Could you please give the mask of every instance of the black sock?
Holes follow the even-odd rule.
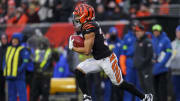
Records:
[[[125,81],[124,80],[120,86],[122,89],[126,90],[136,96],[140,98],[141,99],[142,99],[146,96],[138,90],[135,86]]]
[[[78,84],[83,94],[85,94],[89,95],[88,92],[86,82],[85,74],[84,74],[80,71],[79,70],[75,70],[76,78]]]

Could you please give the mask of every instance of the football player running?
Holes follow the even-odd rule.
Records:
[[[144,94],[137,90],[134,85],[130,84],[127,82],[123,80],[121,70],[118,65],[118,61],[116,55],[112,52],[109,50],[108,46],[105,45],[104,40],[103,34],[99,25],[94,19],[95,19],[95,12],[93,7],[87,4],[83,3],[76,6],[74,11],[73,14],[74,18],[73,23],[74,21],[74,28],[79,29],[83,36],[84,40],[84,47],[74,47],[73,44],[74,39],[73,41],[70,35],[69,44],[69,49],[79,53],[87,55],[92,54],[93,58],[88,59],[80,63],[77,67],[75,71],[76,78],[79,86],[83,94],[83,101],[92,101],[91,97],[88,92],[88,89],[86,85],[86,74],[91,73],[98,72],[102,70],[107,74],[113,84],[123,89],[128,91],[134,95],[138,97],[144,101],[153,101],[153,95],[151,94]]]

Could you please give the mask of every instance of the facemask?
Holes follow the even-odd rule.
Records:
[[[75,26],[75,31],[77,32],[81,30],[81,27],[82,25],[79,20],[75,20],[75,16],[73,14],[73,20],[74,18],[73,22],[74,28]]]
[[[73,23],[73,24],[75,28],[76,33],[77,32],[81,30],[82,23],[81,25],[80,21],[78,24],[78,22],[74,20]]]

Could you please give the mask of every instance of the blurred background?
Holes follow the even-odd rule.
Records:
[[[68,50],[68,40],[69,36],[75,33],[72,22],[72,13],[76,4],[84,1],[84,0],[0,0],[0,24],[1,46],[3,49],[2,35],[6,34],[8,42],[10,43],[14,34],[21,34],[23,38],[22,44],[29,49],[31,57],[31,62],[25,69],[26,74],[25,77],[27,97],[27,101],[44,101],[82,101],[82,95],[78,87],[77,87],[73,72],[78,63],[92,56],[85,56]],[[116,38],[124,42],[124,37],[132,28],[133,21],[139,21],[144,27],[146,32],[153,33],[152,27],[154,24],[158,24],[162,27],[162,31],[166,33],[171,42],[177,38],[176,33],[180,31],[177,27],[180,23],[180,0],[85,0],[89,4],[93,6],[96,12],[96,20],[100,23],[103,32],[107,41],[111,39],[111,33],[116,33]],[[102,72],[101,73],[91,74],[87,75],[88,80],[87,84],[92,95],[94,101],[139,101],[134,96],[126,94],[121,89],[117,90],[109,81],[108,77]],[[178,86],[180,83],[180,66],[174,69],[169,66],[165,77],[166,85],[164,89],[167,89],[166,95],[167,95],[166,101],[176,101],[180,101],[180,89]],[[48,69],[42,70],[37,69],[41,61],[36,59],[36,53],[40,52],[45,56],[48,49],[51,49],[51,55],[49,63],[51,64]],[[2,76],[3,70],[1,65],[0,101],[8,101],[9,97],[8,96],[8,85],[6,79]],[[116,44],[116,42],[108,45],[112,51]],[[17,100],[21,101],[17,92]],[[176,61],[180,62],[180,58]],[[139,83],[138,79],[135,83]],[[151,85],[157,86],[155,83]],[[134,44],[135,40],[131,43]],[[166,100],[157,100],[160,101],[164,101]],[[111,29],[113,26],[114,30]],[[126,75],[124,75],[125,79]],[[141,87],[139,87],[140,91]],[[132,99],[125,99],[130,98]]]

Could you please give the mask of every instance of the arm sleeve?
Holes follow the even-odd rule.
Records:
[[[30,53],[26,48],[22,50],[20,54],[22,59],[22,65],[18,68],[18,72],[20,72],[25,69],[25,68],[29,62],[30,57]]]

